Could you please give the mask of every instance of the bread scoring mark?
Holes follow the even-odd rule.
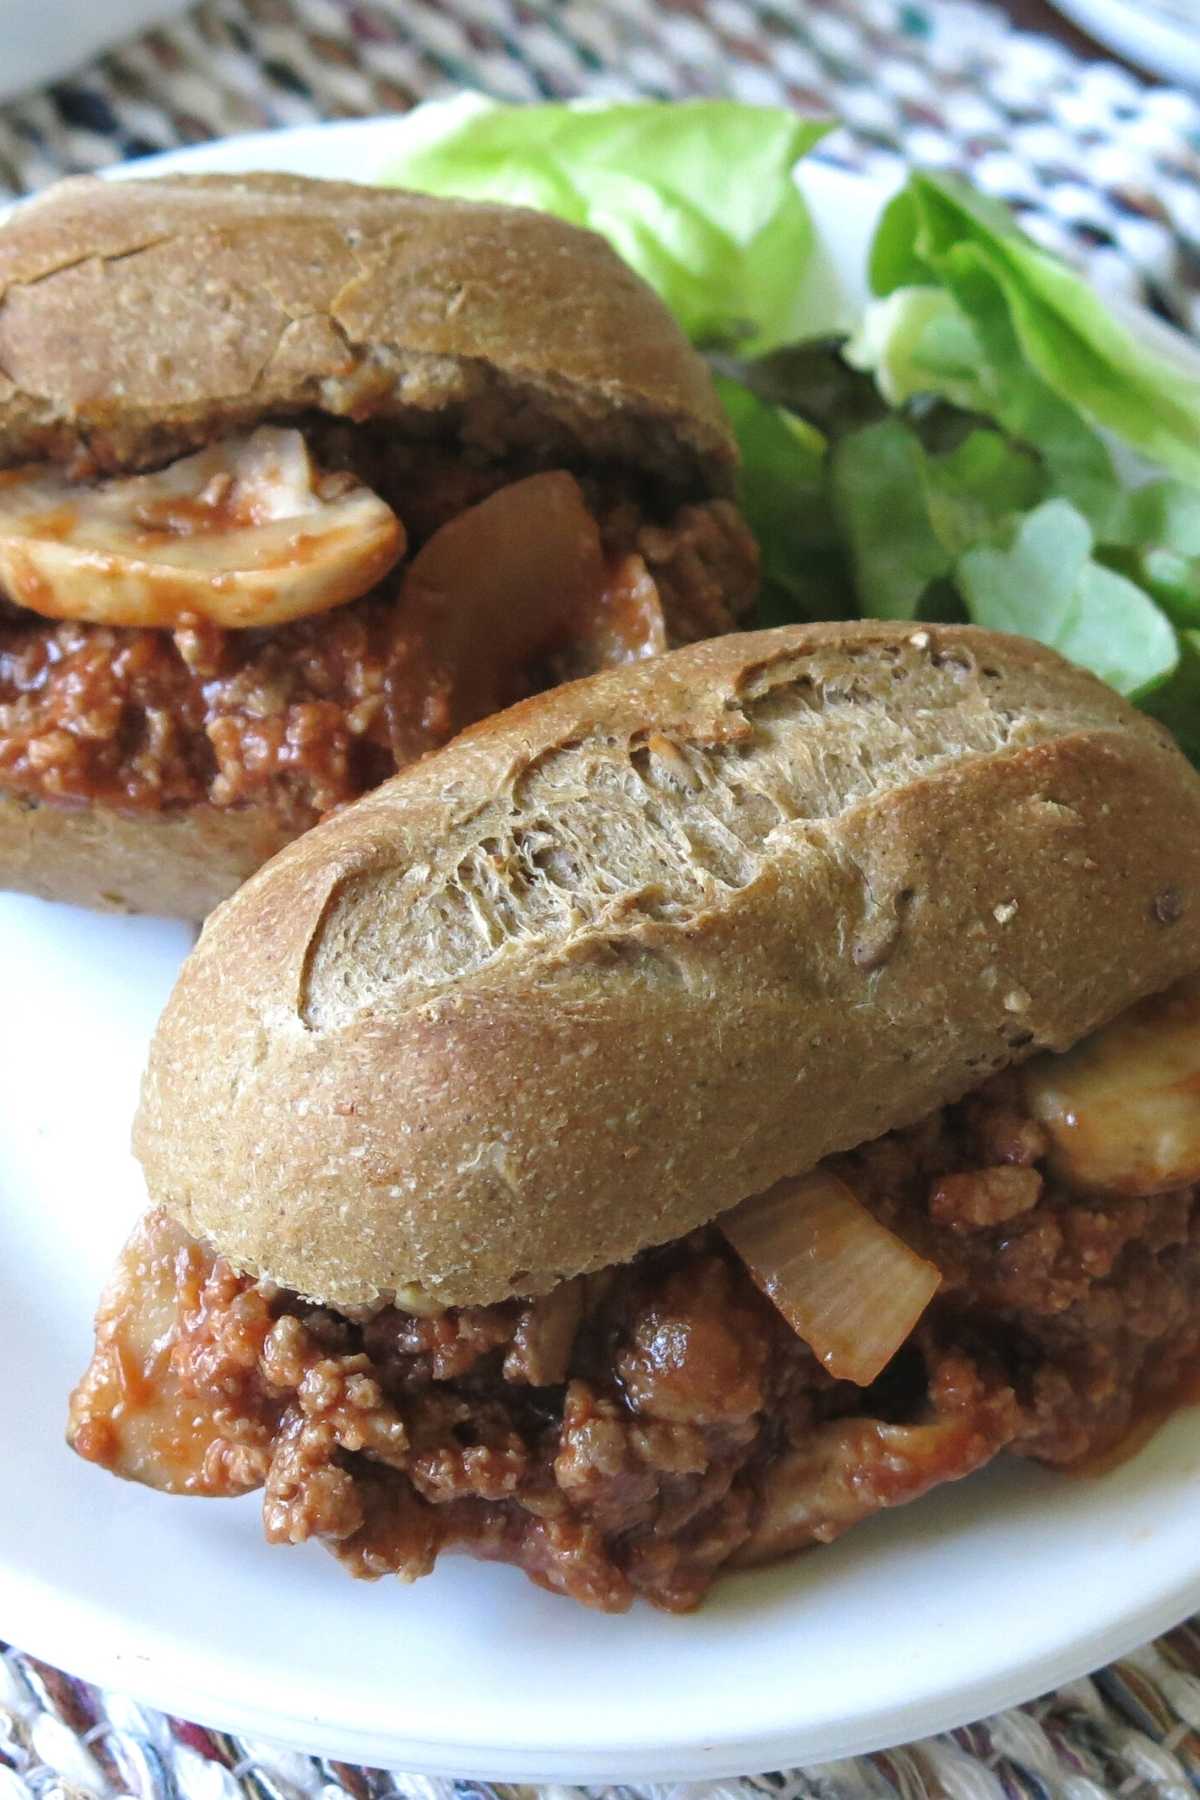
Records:
[[[335,865],[327,869],[326,888],[315,909],[312,927],[305,942],[296,967],[296,988],[289,1000],[297,1016],[305,1026],[309,1024],[309,993],[314,959],[322,942],[335,910],[342,902],[352,877]]]
[[[512,768],[491,799],[450,823],[441,844],[422,845],[428,860],[349,875],[332,894],[313,933],[300,999],[301,1017],[313,1029],[335,1029],[380,1006],[391,1012],[422,1004],[471,978],[503,980],[517,958],[527,978],[550,984],[566,965],[621,962],[624,975],[653,986],[681,981],[671,947],[782,861],[796,867],[830,853],[822,827],[864,804],[964,763],[1055,738],[1072,725],[1069,707],[1016,725],[1009,689],[1026,677],[1018,668],[1005,684],[980,684],[962,661],[906,641],[897,658],[881,658],[868,646],[783,657],[758,666],[701,717],[681,716],[627,734],[597,729],[556,744]],[[875,895],[863,884],[860,915],[843,921],[844,952],[869,972],[880,969],[895,951],[914,897],[908,892]]]

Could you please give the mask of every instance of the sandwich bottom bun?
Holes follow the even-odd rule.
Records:
[[[270,810],[255,807],[232,812],[206,805],[183,812],[130,815],[106,808],[72,809],[0,792],[0,868],[7,888],[98,910],[146,913],[186,919],[205,915],[292,838],[292,831]]]
[[[515,1563],[544,1587],[611,1611],[642,1597],[673,1611],[694,1607],[720,1569],[784,1556],[977,1468],[1002,1451],[1074,1467],[1112,1452],[1193,1389],[1200,1350],[1200,781],[1160,729],[1047,650],[977,631],[864,624],[804,627],[723,640],[562,689],[487,722],[283,852],[210,920],[159,1026],[134,1137],[153,1203],[100,1304],[95,1358],[71,1400],[70,1441],[97,1465],[170,1491],[223,1496],[261,1488],[270,1542],[322,1541],[355,1576],[422,1576],[445,1548]]]

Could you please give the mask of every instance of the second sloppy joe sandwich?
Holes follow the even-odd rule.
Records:
[[[756,548],[730,500],[734,446],[704,366],[662,304],[598,237],[533,212],[275,174],[62,183],[0,227],[0,883],[52,897],[200,917],[278,847],[479,717],[550,683],[728,629],[754,598]]]
[[[516,1563],[541,1584],[595,1606],[693,1607],[720,1568],[778,1558],[978,1468],[1002,1450],[1065,1466],[1105,1453],[1194,1382],[1200,1350],[1200,780],[1164,732],[1087,674],[1028,642],[973,630],[853,623],[732,636],[554,690],[484,723],[287,848],[210,919],[154,1038],[135,1137],[152,1204],[99,1308],[96,1353],[70,1407],[74,1448],[114,1472],[180,1494],[230,1495],[261,1487],[270,1541],[322,1540],[355,1575],[418,1577],[451,1548]]]

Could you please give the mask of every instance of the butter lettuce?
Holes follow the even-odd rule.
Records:
[[[936,583],[953,582],[958,558],[973,545],[997,536],[1011,519],[1036,502],[1045,490],[1045,475],[1036,461],[993,430],[972,429],[953,450],[930,454],[913,428],[894,416],[846,435],[832,452],[831,489],[834,510],[847,543],[860,610],[876,617],[903,619],[955,616],[946,594],[933,594]]]
[[[1161,610],[1149,587],[1097,557],[1095,535],[1085,515],[1061,494],[1043,498],[1048,483],[1044,469],[994,430],[974,429],[952,452],[931,454],[911,428],[896,416],[846,436],[832,454],[831,493],[846,540],[859,607],[873,616],[900,619],[968,619],[987,628],[1034,637],[1100,676],[1126,695],[1144,696],[1163,684],[1178,667],[1181,652],[1167,609]],[[1180,580],[1179,558],[1163,568],[1159,551],[1159,578]],[[1192,595],[1179,592],[1181,616]]]
[[[967,619],[1049,643],[1159,714],[1200,761],[1200,379],[1152,321],[1129,327],[1070,269],[1023,234],[1005,207],[945,175],[916,171],[882,212],[869,257],[870,300],[848,343],[823,294],[829,285],[794,168],[829,126],[733,101],[576,103],[513,107],[473,96],[420,107],[397,124],[385,180],[433,192],[534,205],[601,232],[654,287],[721,371],[718,384],[742,451],[738,498],[763,551],[762,623],[854,613],[901,619]]]
[[[826,618],[851,615],[855,609],[841,534],[828,503],[826,471],[827,441],[820,431],[785,409],[764,400],[739,383],[719,375],[717,385],[738,438],[741,460],[738,482],[738,502],[760,546],[762,574],[759,620],[763,625],[801,618]]]
[[[1192,371],[1128,329],[1070,269],[1026,238],[1005,208],[950,177],[917,172],[884,211],[872,246],[869,275],[875,296],[844,354],[853,367],[870,372],[893,414],[883,435],[851,434],[833,452],[833,494],[849,540],[860,607],[883,616],[959,616],[1042,640],[1168,716],[1177,729],[1200,695],[1193,635],[1200,624],[1200,385]],[[969,436],[998,460],[992,475],[979,463],[947,514],[936,485],[945,486],[945,459],[927,455],[917,432],[933,410],[954,411],[994,428]],[[1192,746],[1200,741],[1200,719],[1183,736]]]
[[[886,619],[916,618],[932,584],[949,574],[953,558],[930,517],[924,467],[925,454],[915,434],[898,418],[890,418],[846,436],[834,451],[831,470],[831,490],[835,514],[846,537],[860,611]]]
[[[1139,696],[1161,686],[1179,665],[1179,648],[1174,629],[1143,589],[1093,557],[1094,539],[1085,517],[1062,497],[1045,502],[1021,520],[1006,546],[979,545],[966,552],[957,563],[956,578],[972,621],[989,628],[1033,637],[1094,672],[1126,695]]]
[[[1110,432],[1148,459],[1186,480],[1200,481],[1200,381],[1178,363],[1140,341],[1065,264],[1030,241],[1004,207],[951,176],[916,173],[884,211],[872,247],[869,275],[874,293],[887,297],[902,289],[932,285],[950,296],[978,339],[996,392],[1003,376],[1032,377],[1087,424]]]
[[[696,342],[760,354],[806,335],[812,325],[800,278],[815,248],[810,217],[794,178],[795,163],[830,129],[830,122],[804,119],[788,111],[722,100],[504,105],[472,96],[463,101],[418,109],[397,123],[392,154],[380,179],[424,191],[534,206],[601,233],[661,295]]]
[[[870,308],[845,353],[852,366],[873,372],[884,398],[897,407],[918,396],[933,396],[969,413],[989,417],[1040,456],[1057,487],[1084,511],[1097,529],[1106,531],[1122,505],[1122,489],[1111,453],[1098,432],[1024,361],[1003,317],[990,307],[969,318],[949,292],[929,287],[900,288]]]

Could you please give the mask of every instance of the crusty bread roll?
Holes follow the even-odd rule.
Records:
[[[706,370],[667,309],[599,236],[530,210],[268,173],[166,177],[118,184],[87,177],[65,181],[12,215],[0,230],[0,461],[76,452],[81,439],[107,464],[122,467],[163,460],[166,454],[259,418],[311,408],[355,420],[383,417],[414,427],[456,423],[491,446],[537,445],[620,461],[687,491],[727,491],[734,461],[730,433]]]
[[[665,306],[598,236],[532,211],[275,174],[66,181],[13,213],[0,229],[0,468],[45,459],[95,477],[151,468],[264,421],[296,426],[325,446],[332,432],[374,431],[368,465],[384,465],[395,441],[514,470],[561,467],[644,502],[647,524],[669,524],[697,505],[727,508],[736,460],[734,442],[706,368]],[[274,799],[126,805],[120,794],[58,794],[0,735],[0,885],[86,905],[201,917],[271,852],[314,821],[322,807]],[[0,707],[40,692],[37,678],[8,670],[6,635],[27,618],[0,597]],[[664,606],[670,642],[722,627],[697,608]],[[717,601],[725,625],[753,599],[753,575],[744,568]],[[151,728],[135,717],[119,728],[135,745]],[[207,755],[203,731],[192,724],[197,768]],[[66,729],[94,735],[90,721],[66,720]],[[178,722],[180,705],[156,706]]]
[[[241,1267],[343,1308],[390,1296],[463,1305],[536,1292],[683,1234],[780,1178],[923,1115],[1042,1046],[1064,1048],[1138,999],[1200,966],[1200,781],[1165,733],[1096,680],[1034,644],[977,630],[865,623],[792,627],[713,641],[545,694],[475,728],[286,849],[213,915],[183,971],[153,1045],[134,1137],[152,1198]]]

